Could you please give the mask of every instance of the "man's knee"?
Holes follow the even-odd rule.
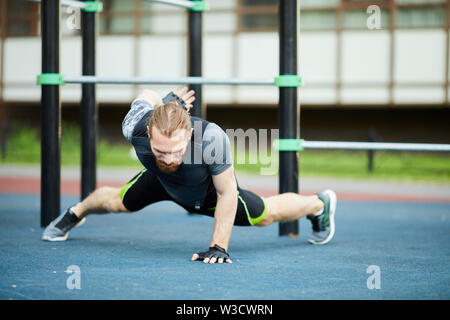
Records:
[[[256,224],[254,225],[257,226],[262,227],[267,226],[275,222],[273,214],[273,207],[271,202],[266,200],[268,199],[263,197],[266,208],[266,213],[263,219],[263,220]]]
[[[255,226],[262,227],[267,226],[273,223],[274,221],[270,216],[269,218],[267,214],[262,221],[256,224],[255,225]]]
[[[104,189],[103,191],[108,194],[108,197],[105,204],[106,209],[110,212],[114,213],[129,212],[129,210],[127,210],[123,204],[120,193],[120,188],[107,187],[103,187]]]
[[[117,199],[115,198],[110,200],[107,205],[109,211],[113,213],[129,213],[130,211],[126,209],[121,200],[120,197]]]

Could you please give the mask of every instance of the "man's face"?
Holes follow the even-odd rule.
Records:
[[[190,132],[186,130],[178,130],[174,132],[170,138],[162,134],[157,128],[153,127],[150,142],[152,151],[156,158],[157,165],[160,170],[166,173],[171,173],[176,171],[181,164],[183,156],[186,151],[192,132],[192,128]]]

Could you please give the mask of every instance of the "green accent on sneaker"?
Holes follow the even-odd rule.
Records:
[[[323,225],[323,226],[326,230],[329,229],[330,225],[329,216],[329,214],[325,214],[322,221]]]
[[[322,228],[320,229],[323,229],[328,230],[330,226],[330,201],[328,196],[326,197],[321,196],[323,195],[319,195],[319,199],[324,203],[324,208],[322,222],[321,220]]]
[[[141,171],[138,176],[131,181],[129,182],[121,188],[120,193],[120,198],[122,202],[126,193],[129,189],[142,175],[147,169],[145,169]]]

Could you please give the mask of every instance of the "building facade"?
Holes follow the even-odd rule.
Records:
[[[299,5],[299,50],[298,69],[306,84],[299,91],[300,105],[307,110],[325,108],[340,109],[449,109],[449,24],[450,0],[300,0]],[[99,36],[97,42],[97,75],[116,76],[182,77],[187,75],[187,12],[182,9],[142,0],[104,0],[104,9],[98,19]],[[208,0],[209,8],[203,19],[203,75],[207,77],[275,77],[278,73],[277,0]],[[41,73],[41,52],[39,4],[26,1],[1,0],[1,42],[0,97],[4,104],[40,104],[40,87],[36,85],[36,75]],[[216,108],[241,108],[245,110],[253,108],[275,109],[278,101],[277,87],[225,86],[204,86],[203,98],[210,111]],[[79,27],[79,12],[74,8],[62,7],[61,73],[65,75],[81,75],[81,41]],[[126,106],[143,87],[135,85],[97,85],[97,96],[100,106],[118,105]],[[66,85],[61,90],[62,104],[77,105],[81,98],[80,85]],[[165,86],[152,86],[164,94],[170,87]]]

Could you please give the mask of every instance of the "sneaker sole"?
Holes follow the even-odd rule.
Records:
[[[69,232],[67,232],[65,236],[60,237],[56,237],[52,238],[48,236],[44,236],[43,235],[42,240],[47,241],[66,241],[68,237]],[[81,226],[85,223],[86,219],[87,218],[83,218],[80,222],[75,225],[74,228],[76,227],[80,227]]]
[[[64,236],[58,237],[53,237],[53,238],[48,236],[44,236],[43,235],[42,240],[46,241],[50,241],[54,242],[59,241],[66,241],[68,237],[68,233],[67,232]]]
[[[337,205],[337,198],[335,192],[331,190],[325,190],[324,192],[328,194],[330,198],[330,233],[326,239],[322,241],[318,242],[314,240],[309,239],[308,241],[312,244],[318,245],[322,245],[328,243],[334,236],[335,230],[335,226],[334,217]]]

